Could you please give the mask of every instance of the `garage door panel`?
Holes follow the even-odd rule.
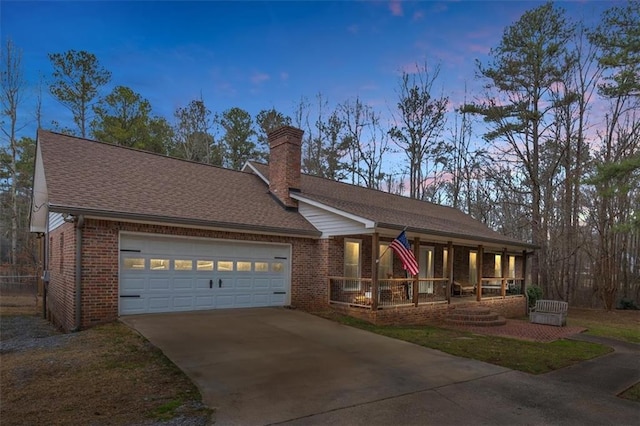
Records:
[[[270,288],[270,280],[265,278],[256,278],[255,280],[254,278],[254,283],[253,288],[259,290],[267,289]]]
[[[125,310],[131,313],[144,313],[146,310],[145,300],[138,298],[121,298],[120,303],[121,309]]]
[[[173,289],[178,290],[183,290],[187,289],[191,290],[194,286],[194,280],[190,278],[175,278],[173,281]]]
[[[128,278],[125,280],[121,280],[121,294],[125,294],[129,292],[134,292],[138,290],[144,290],[146,285],[146,278]]]
[[[189,308],[193,306],[193,297],[191,296],[175,296],[173,299],[173,307],[180,308],[189,307]]]
[[[286,299],[286,295],[284,294],[272,294],[270,298],[271,303],[269,304],[272,306],[284,305]]]
[[[260,306],[268,306],[270,303],[270,298],[268,294],[255,294],[253,298],[253,303]]]
[[[252,288],[253,280],[250,278],[238,278],[235,283],[235,288],[239,290],[243,290],[250,289]]]
[[[153,291],[162,290],[170,290],[171,288],[171,279],[167,278],[150,278],[149,281],[149,290]]]
[[[214,307],[214,302],[215,298],[212,296],[196,296],[195,302],[195,306],[198,307]]]
[[[210,279],[204,278],[197,278],[196,281],[195,288],[198,290],[208,290],[212,284],[210,283]]]
[[[270,280],[270,288],[271,288],[275,290],[280,290],[285,289],[286,285],[285,280],[280,278],[275,278]]]
[[[235,297],[232,293],[231,295],[220,295],[216,296],[216,300],[215,307],[233,307],[234,305]]]
[[[156,312],[161,309],[166,309],[170,308],[171,304],[170,305],[171,297],[169,296],[164,296],[162,297],[154,296],[148,298],[148,306],[150,310],[154,310]]]
[[[164,312],[203,309],[231,308],[261,306],[282,306],[288,303],[290,290],[289,267],[290,246],[283,244],[267,244],[231,241],[195,239],[150,235],[129,234],[123,233],[121,238],[120,283],[120,315],[150,312]],[[274,296],[274,291],[283,293]]]

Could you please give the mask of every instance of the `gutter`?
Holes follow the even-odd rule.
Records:
[[[504,240],[497,238],[484,237],[465,234],[454,233],[450,232],[423,229],[409,226],[404,229],[408,232],[423,234],[430,234],[443,237],[447,237],[470,241],[475,241],[495,244],[516,246],[533,250],[538,249],[541,247],[530,243],[515,241]],[[389,229],[396,229],[400,231],[403,230],[402,226],[394,224],[390,224],[378,222],[375,227],[381,227]]]
[[[83,235],[82,230],[84,223],[84,216],[79,214],[76,218],[75,227],[76,233],[75,237],[76,241],[75,248],[76,248],[75,255],[75,303],[76,307],[75,312],[75,328],[71,331],[75,332],[79,331],[81,326],[82,303],[82,239]]]
[[[69,214],[79,217],[83,215],[110,220],[133,221],[138,221],[142,223],[149,223],[151,222],[164,224],[170,226],[191,226],[199,228],[210,228],[236,232],[249,232],[312,238],[320,238],[323,234],[315,229],[311,230],[295,229],[278,227],[244,224],[226,222],[179,218],[166,216],[129,213],[76,207],[51,204],[50,211]]]

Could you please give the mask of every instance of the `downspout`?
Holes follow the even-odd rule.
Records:
[[[75,312],[75,327],[72,331],[76,332],[80,330],[81,324],[81,320],[82,306],[81,308],[82,296],[81,287],[82,281],[82,228],[84,224],[84,215],[77,215],[76,222],[75,249],[76,247],[75,256],[75,303],[76,307]]]

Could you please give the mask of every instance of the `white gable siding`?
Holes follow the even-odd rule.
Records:
[[[63,224],[64,222],[63,215],[60,213],[50,213],[49,216],[49,232],[52,231]]]
[[[327,237],[335,235],[347,235],[369,233],[374,230],[368,229],[361,223],[351,219],[327,211],[300,201],[298,210],[300,214],[322,233],[322,237]]]

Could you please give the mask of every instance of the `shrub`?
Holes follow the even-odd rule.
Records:
[[[538,286],[529,286],[526,291],[527,294],[528,304],[530,308],[534,307],[536,303],[536,301],[542,298],[543,294],[542,288]]]
[[[633,299],[629,298],[622,298],[618,303],[617,309],[622,310],[639,310],[640,308]]]

